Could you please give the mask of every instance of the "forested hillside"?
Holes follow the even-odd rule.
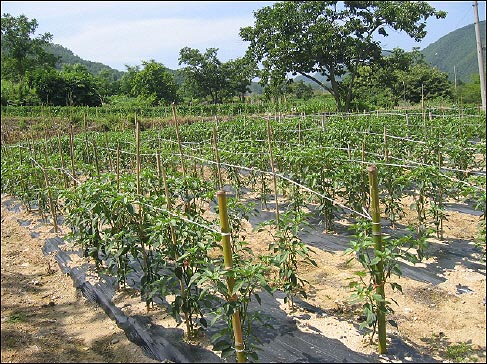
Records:
[[[477,56],[476,37],[474,24],[472,24],[456,30],[444,36],[437,41],[431,44],[422,50],[423,55],[428,63],[442,71],[448,73],[450,80],[454,81],[454,67],[456,70],[457,79],[466,83],[471,82],[471,74],[479,74]],[[486,34],[486,20],[479,22],[480,27],[481,39],[484,52],[484,66],[485,68],[486,56],[485,48],[486,42],[485,36]]]
[[[112,68],[102,63],[85,60],[80,57],[76,55],[70,50],[60,45],[52,43],[46,46],[46,51],[58,57],[60,57],[58,62],[56,64],[56,68],[60,70],[64,64],[81,64],[87,67],[88,71],[94,75],[97,75],[101,70],[106,69],[110,71],[115,75],[115,79],[122,78],[123,72]]]

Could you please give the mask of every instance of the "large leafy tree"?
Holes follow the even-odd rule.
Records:
[[[417,48],[410,52],[406,52],[402,49],[396,48],[379,62],[372,65],[365,65],[358,68],[353,91],[352,106],[361,109],[367,109],[381,107],[392,107],[397,105],[399,101],[417,103],[421,100],[423,96],[427,99],[449,99],[453,96],[451,84],[448,80],[448,74],[440,71],[426,63],[423,55]],[[350,80],[350,76],[347,76],[343,84],[347,84]]]
[[[34,89],[40,100],[40,102],[46,105],[63,106],[67,105],[66,100],[67,100],[66,93],[66,84],[60,72],[54,69],[39,69],[30,73],[28,79],[29,86]]]
[[[68,65],[67,64],[63,66],[63,70],[61,73],[61,78],[64,83],[64,92],[66,100],[66,105],[73,106],[87,105],[88,106],[99,106],[103,103],[98,89],[99,85],[94,75],[89,72],[86,66],[80,64]]]
[[[182,69],[185,79],[183,86],[187,93],[193,97],[202,98],[210,96],[213,103],[218,103],[222,101],[222,95],[227,87],[226,70],[223,64],[217,57],[218,48],[208,48],[203,54],[197,49],[193,49],[189,47],[185,47],[180,50],[179,65],[185,64],[186,66]]]
[[[1,16],[1,66],[2,78],[19,82],[23,81],[27,73],[39,68],[53,68],[58,58],[44,50],[44,47],[52,41],[52,34],[46,33],[33,37],[38,25],[37,19],[30,20],[24,15],[14,17],[7,13]]]
[[[403,31],[418,42],[426,35],[426,20],[430,17],[445,18],[446,12],[437,11],[426,2],[392,1],[283,1],[263,8],[253,13],[256,19],[254,26],[242,27],[239,34],[243,40],[251,42],[246,54],[262,64],[261,83],[266,84],[275,78],[281,79],[289,73],[302,75],[315,82],[332,94],[340,111],[349,110],[355,77],[361,65],[373,63],[382,58],[380,43],[372,38],[375,34],[388,35],[387,30]],[[322,74],[330,84],[321,81],[315,77],[316,73]],[[348,73],[351,78],[347,84],[343,84],[343,78]]]
[[[256,72],[256,63],[244,57],[242,58],[236,58],[235,60],[231,60],[225,63],[225,66],[227,70],[227,79],[229,88],[229,92],[231,96],[235,95],[239,97],[240,101],[244,101],[245,94],[250,92],[251,81],[254,76]]]
[[[79,64],[70,65],[65,63],[61,72],[54,69],[38,69],[33,72],[29,73],[28,82],[30,87],[34,89],[41,102],[48,105],[63,106],[100,106],[102,103],[102,96],[100,90],[100,84],[98,79],[90,73],[85,65]]]
[[[226,98],[230,98],[237,95],[242,101],[246,93],[250,91],[249,87],[256,72],[256,62],[247,57],[239,58],[225,62],[221,62],[217,56],[218,48],[208,48],[203,54],[199,50],[186,47],[180,50],[179,64],[187,65],[181,69],[184,77],[183,87],[187,95],[193,98],[203,98],[210,97],[213,103],[220,103]]]
[[[152,104],[156,105],[161,104],[169,104],[178,101],[177,90],[177,86],[172,75],[164,65],[153,60],[148,61],[143,61],[142,64],[143,67],[141,71],[135,70],[131,82],[131,93],[136,96],[142,97],[146,99],[150,99]]]

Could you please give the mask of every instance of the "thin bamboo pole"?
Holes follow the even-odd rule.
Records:
[[[137,118],[137,114],[135,114],[135,126],[136,148],[136,190],[137,198],[141,199],[140,173],[141,171],[140,148],[140,125]],[[141,247],[141,251],[143,259],[143,268],[146,275],[148,274],[148,262],[146,249],[144,241],[143,224],[144,220],[143,208],[141,204],[138,204],[139,224],[139,230],[138,234],[139,236]],[[148,299],[146,302],[146,308],[149,312],[150,305]]]
[[[232,251],[230,240],[230,231],[228,219],[226,196],[225,191],[221,190],[217,192],[219,210],[219,214],[222,236],[222,240],[225,269],[229,270],[233,268]],[[232,316],[232,324],[234,336],[236,354],[238,363],[245,363],[246,359],[239,310],[236,310]],[[227,277],[227,285],[229,296],[229,301],[234,303],[237,299],[237,295],[233,291],[235,283],[235,279],[232,277]]]
[[[58,147],[61,161],[62,175],[63,175],[64,187],[66,190],[68,187],[68,182],[65,171],[65,163],[62,148],[62,146],[61,139],[59,131],[57,134],[58,138]]]
[[[75,186],[77,185],[75,171],[74,152],[74,136],[73,127],[71,123],[70,125],[70,149],[71,167],[72,173],[73,185]]]
[[[117,142],[117,146],[116,165],[116,177],[117,187],[117,191],[120,192],[120,153],[120,144],[121,143]]]
[[[172,205],[165,171],[162,167],[160,161],[160,156],[158,152],[157,156],[158,164],[158,169],[162,177],[165,191],[166,201],[166,206],[169,213],[172,209]],[[192,332],[191,327],[189,320],[188,314],[183,310],[184,314],[184,319],[186,326],[187,333],[187,337],[190,337]],[[177,245],[177,241],[174,226],[170,224],[170,234],[172,243],[175,248]],[[182,278],[179,278],[181,297],[184,303],[186,298],[186,294],[184,282]],[[178,254],[176,253],[175,259],[178,260],[179,258]]]
[[[95,138],[93,137],[92,141],[94,153],[95,163],[97,173],[98,177],[100,175],[100,171],[98,157],[97,147]]]
[[[50,187],[46,170],[42,167],[43,176],[44,174],[44,179],[48,195],[49,203],[50,210],[53,221],[54,232],[58,234],[58,230],[57,221],[53,200],[53,199]]]
[[[140,164],[140,125],[137,118],[137,114],[134,115],[135,123],[135,127],[136,149],[136,191],[137,195],[140,195],[141,191],[140,182],[140,171],[141,173]]]
[[[181,140],[179,130],[178,123],[176,115],[176,109],[174,101],[171,105],[172,106],[172,110],[173,118],[175,125],[176,134],[178,142],[178,147],[180,156],[181,164],[183,175],[185,177],[186,173],[184,162]]]
[[[216,129],[214,125],[213,127],[213,142],[215,154],[216,161],[217,163],[217,167],[218,181],[219,185],[218,187],[219,189],[223,189],[223,184],[221,170],[220,160],[218,148],[217,139]]]
[[[270,157],[270,161],[271,169],[273,177],[273,183],[275,194],[275,200],[276,218],[277,226],[279,227],[280,220],[279,211],[278,197],[277,180],[275,172],[274,164],[274,160],[272,146],[271,142],[272,134],[269,117],[268,119],[267,117],[267,128],[268,148]]]
[[[84,114],[83,112],[84,130],[85,149],[85,154],[86,158],[85,160],[87,163],[90,162],[90,157],[89,159],[90,152],[89,154],[88,139],[88,133],[86,111]]]
[[[375,165],[371,165],[367,168],[370,188],[370,198],[371,196],[370,210],[372,218],[372,233],[376,252],[384,252],[381,229],[381,219],[379,207],[378,179],[377,172],[377,168]],[[385,306],[384,267],[382,259],[374,267],[375,274],[374,279],[374,284],[376,289],[376,293],[382,297],[382,301],[378,303],[378,308],[376,313],[377,319],[379,341],[378,348],[379,354],[383,354],[387,352],[386,343],[386,321],[385,316],[386,310]]]
[[[106,147],[109,160],[110,172],[113,172],[113,165],[112,158],[111,154],[109,150],[109,146],[107,133],[105,131],[104,135],[105,139],[105,147]]]
[[[19,145],[19,152],[20,164],[23,165],[23,158],[22,147],[23,146]]]

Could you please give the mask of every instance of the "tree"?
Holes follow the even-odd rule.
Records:
[[[226,71],[222,63],[217,57],[217,48],[208,48],[205,53],[201,53],[199,50],[185,47],[180,50],[179,65],[186,64],[187,66],[182,69],[185,76],[185,80],[183,86],[190,96],[198,98],[210,96],[213,104],[221,102],[223,90],[227,88]]]
[[[423,62],[413,65],[408,73],[404,72],[400,75],[399,82],[405,86],[405,91],[406,99],[414,103],[420,103],[423,96],[426,100],[431,99],[451,99],[453,94],[452,91],[452,86],[448,79],[448,74],[437,69]]]
[[[335,1],[284,1],[262,8],[254,13],[256,20],[254,26],[241,28],[240,35],[243,40],[251,42],[246,54],[256,61],[261,63],[263,68],[260,75],[262,84],[266,84],[269,79],[282,77],[289,73],[302,75],[315,82],[332,94],[336,100],[338,111],[349,110],[355,76],[360,65],[373,63],[382,58],[380,43],[373,40],[373,35],[377,33],[387,37],[387,28],[404,32],[417,41],[423,39],[426,34],[426,21],[430,16],[444,19],[446,12],[437,11],[426,2],[392,1],[346,1],[342,3]],[[313,76],[317,72],[323,75],[331,82],[331,87]],[[342,79],[347,73],[351,76],[350,80],[345,86]]]
[[[354,85],[351,106],[361,109],[372,109],[380,107],[392,107],[398,105],[399,101],[417,103],[422,100],[422,91],[426,100],[438,98],[448,99],[452,97],[451,84],[448,80],[448,74],[440,71],[425,62],[423,54],[416,48],[411,52],[406,52],[402,49],[396,48],[379,62],[371,65],[363,65],[358,68]],[[351,76],[349,74],[344,80],[344,84],[348,84]]]
[[[51,33],[45,33],[34,38],[31,37],[35,32],[38,26],[36,19],[29,20],[25,15],[14,17],[7,13],[2,15],[1,20],[1,66],[2,78],[12,80],[16,82],[22,82],[27,72],[32,71],[37,68],[53,68],[58,58],[47,52],[43,49],[52,39]]]
[[[460,82],[457,90],[456,95],[457,99],[463,103],[474,103],[481,104],[480,78],[480,74],[472,74],[471,77],[471,83],[466,83]]]
[[[177,87],[175,83],[174,78],[165,66],[152,60],[142,62],[143,69],[134,72],[131,82],[131,94],[151,100],[152,104],[156,105],[161,104],[169,104],[178,101],[177,91]]]
[[[135,76],[139,71],[140,73],[140,66],[133,66],[125,65],[126,69],[126,71],[123,75],[120,80],[120,91],[125,95],[134,97],[137,96],[132,93],[132,87],[134,80]]]
[[[256,66],[255,62],[244,57],[245,58],[239,58],[226,62],[225,65],[227,72],[227,79],[229,83],[229,92],[231,96],[237,95],[242,103],[244,100],[245,94],[251,91],[249,87],[252,79],[256,73]]]
[[[40,100],[40,102],[46,105],[62,106],[66,105],[66,85],[61,73],[54,69],[39,69],[29,73],[28,81],[29,85],[33,90],[34,89]]]
[[[105,100],[110,96],[115,95],[119,91],[120,87],[120,79],[118,78],[117,71],[108,69],[109,68],[104,68],[94,77],[98,85],[99,94],[102,99],[102,103],[105,103]]]
[[[309,99],[314,95],[313,89],[310,84],[305,84],[303,80],[299,80],[298,82],[293,82],[289,84],[289,92],[293,94],[298,99],[308,100]]]
[[[66,103],[69,106],[78,106],[82,105],[87,106],[98,106],[102,105],[102,99],[100,95],[95,77],[88,70],[86,66],[79,64],[71,65],[65,64],[61,73],[61,77],[64,83],[64,88]]]

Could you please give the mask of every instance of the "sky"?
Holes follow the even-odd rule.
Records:
[[[69,1],[1,1],[1,12],[17,17],[22,14],[31,20],[36,18],[38,25],[35,35],[50,32],[53,36],[52,42],[63,46],[85,60],[102,63],[120,71],[125,71],[127,66],[136,66],[152,59],[171,69],[177,69],[184,66],[178,64],[179,52],[184,46],[196,49],[203,53],[209,48],[218,48],[217,57],[223,62],[243,56],[249,43],[242,40],[239,35],[240,28],[254,25],[255,20],[253,12],[274,3],[273,1]],[[388,38],[378,37],[384,49],[392,49],[398,47],[410,52],[415,46],[422,49],[449,33],[464,26],[474,23],[473,1],[429,1],[436,10],[443,10],[448,13],[445,19],[428,18],[427,23],[427,34],[421,43],[416,42],[404,33],[390,30]],[[478,1],[479,21],[485,20],[486,8],[486,1]]]

